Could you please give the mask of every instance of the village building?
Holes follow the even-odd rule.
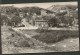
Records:
[[[41,11],[41,15],[35,17],[38,17],[32,22],[34,22],[34,26],[39,27],[45,27],[43,26],[48,27],[48,20],[47,20],[43,18],[42,17],[42,16],[46,16],[50,15],[54,16],[54,13],[48,10],[46,10],[42,9]]]
[[[24,13],[23,12],[19,12],[19,15],[22,19],[24,17]]]
[[[42,16],[46,16],[47,15],[46,11],[47,12],[46,10],[41,10],[41,14]]]
[[[47,24],[48,20],[44,20],[43,18],[40,19],[36,19],[34,20],[34,24],[37,28],[38,27],[48,26],[48,22]],[[38,16],[38,18],[39,18],[39,17]]]

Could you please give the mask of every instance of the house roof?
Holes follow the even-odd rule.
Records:
[[[35,20],[33,21],[40,22],[44,22],[49,20]]]

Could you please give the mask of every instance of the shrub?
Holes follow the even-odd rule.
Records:
[[[54,43],[62,40],[68,38],[72,38],[79,37],[79,35],[78,31],[74,31],[66,30],[55,30],[51,31],[41,32],[39,35],[33,36],[33,38],[38,39],[40,41],[47,43]]]
[[[15,46],[18,47],[30,47],[29,40],[28,38],[27,38],[23,35],[16,32],[15,32],[11,34],[12,35],[8,37],[8,41],[9,39],[8,43],[9,42]]]
[[[30,47],[29,43],[27,42],[29,41],[24,40],[20,41],[20,40],[16,42],[15,41],[14,46],[19,47]]]

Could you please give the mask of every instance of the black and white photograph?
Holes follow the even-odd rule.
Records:
[[[52,2],[36,3],[28,3],[6,4],[0,4],[1,23],[1,40],[2,54],[12,54],[29,53],[39,53],[56,52],[68,52],[79,51],[79,30],[78,13],[78,2],[76,1],[72,2]]]

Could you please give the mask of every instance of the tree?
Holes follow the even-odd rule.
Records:
[[[8,25],[9,20],[7,16],[3,15],[1,15],[1,25]]]
[[[49,25],[54,26],[58,26],[61,22],[59,18],[55,17],[51,18],[48,20],[48,25],[51,26]]]
[[[22,20],[19,16],[15,16],[13,17],[12,17],[11,21],[14,27],[15,26],[17,26],[20,22],[21,24],[21,20]]]
[[[67,15],[67,11],[65,10],[64,12],[60,12],[55,15],[61,20],[61,23],[65,24],[65,26],[69,25],[72,26],[73,18]]]

